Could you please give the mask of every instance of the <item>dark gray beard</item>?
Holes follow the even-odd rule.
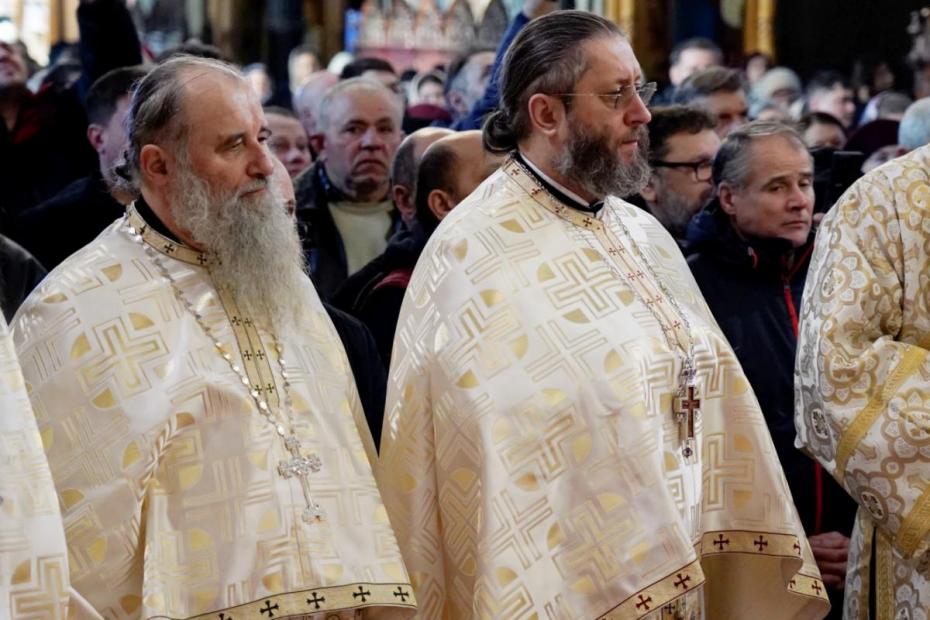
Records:
[[[688,225],[693,216],[705,205],[698,205],[690,204],[678,194],[671,192],[664,192],[661,196],[661,206],[655,205],[652,209],[653,214],[672,236],[677,239],[681,239],[685,237]]]
[[[564,150],[558,154],[552,164],[563,177],[570,179],[591,194],[603,198],[608,196],[625,197],[639,193],[647,184],[651,172],[648,162],[648,134],[644,125],[639,127],[637,137],[639,141],[637,150],[632,164],[625,164],[610,143],[606,135],[589,131],[570,117],[569,123],[572,130],[572,138]]]
[[[210,272],[214,286],[232,296],[242,312],[262,324],[282,338],[287,334],[293,334],[307,309],[304,293],[308,279],[302,247],[294,222],[287,213],[282,200],[272,191],[268,180],[253,182],[230,197],[215,196],[206,182],[190,171],[190,166],[182,166],[178,186],[172,201],[172,211],[177,225],[187,231],[196,242],[215,257]],[[253,196],[241,195],[261,186],[267,187],[266,191]]]

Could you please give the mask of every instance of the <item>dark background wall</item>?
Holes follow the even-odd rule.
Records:
[[[901,60],[911,48],[911,39],[906,30],[912,11],[930,5],[930,0],[779,0],[777,4],[776,23],[776,41],[779,63],[793,67],[806,79],[817,68],[834,68],[848,74],[856,57],[866,55],[895,62]]]

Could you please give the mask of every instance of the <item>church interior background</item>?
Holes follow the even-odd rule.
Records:
[[[520,8],[522,0],[126,0],[132,9],[146,45],[153,53],[191,37],[219,46],[229,57],[243,64],[261,61],[273,68],[296,44],[308,42],[318,49],[324,62],[341,49],[387,57],[400,70],[411,68],[423,70],[445,62],[471,44],[495,46],[510,19]],[[888,3],[865,0],[560,0],[562,7],[591,10],[615,20],[628,32],[647,75],[660,78],[666,73],[668,52],[675,43],[692,36],[707,36],[722,46],[730,64],[736,65],[750,52],[763,51],[806,77],[815,69],[829,66],[848,72],[855,54],[894,59],[905,57],[912,43],[907,31],[913,12],[929,4],[928,0],[897,0]],[[77,40],[75,10],[79,0],[0,0],[0,29],[15,26],[35,59],[43,63],[53,42]]]

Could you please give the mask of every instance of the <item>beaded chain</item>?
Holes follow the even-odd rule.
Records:
[[[222,343],[215,335],[203,316],[184,294],[156,251],[146,242],[141,234],[126,219],[125,230],[133,241],[140,245],[149,259],[153,262],[162,277],[169,282],[176,297],[210,340],[221,357],[225,360],[248,391],[259,412],[274,429],[276,433],[284,442],[285,447],[293,458],[287,461],[280,461],[278,465],[278,474],[285,478],[298,477],[302,484],[306,505],[302,513],[302,519],[308,523],[322,520],[325,516],[325,511],[310,496],[307,476],[321,470],[322,462],[316,454],[304,458],[301,452],[302,445],[292,426],[288,428],[281,422],[276,419],[267,401],[262,398],[259,391],[251,387],[251,383],[244,370],[224,348]],[[282,417],[289,421],[293,418],[293,403],[290,393],[290,383],[282,346],[273,335],[275,349],[282,379],[284,398],[284,406],[281,412]]]

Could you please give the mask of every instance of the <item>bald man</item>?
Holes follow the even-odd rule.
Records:
[[[483,146],[481,131],[474,130],[456,133],[438,140],[425,151],[418,170],[416,201],[416,218],[428,237],[433,232],[443,218],[460,202],[470,194],[503,163],[505,157],[485,150]]]

